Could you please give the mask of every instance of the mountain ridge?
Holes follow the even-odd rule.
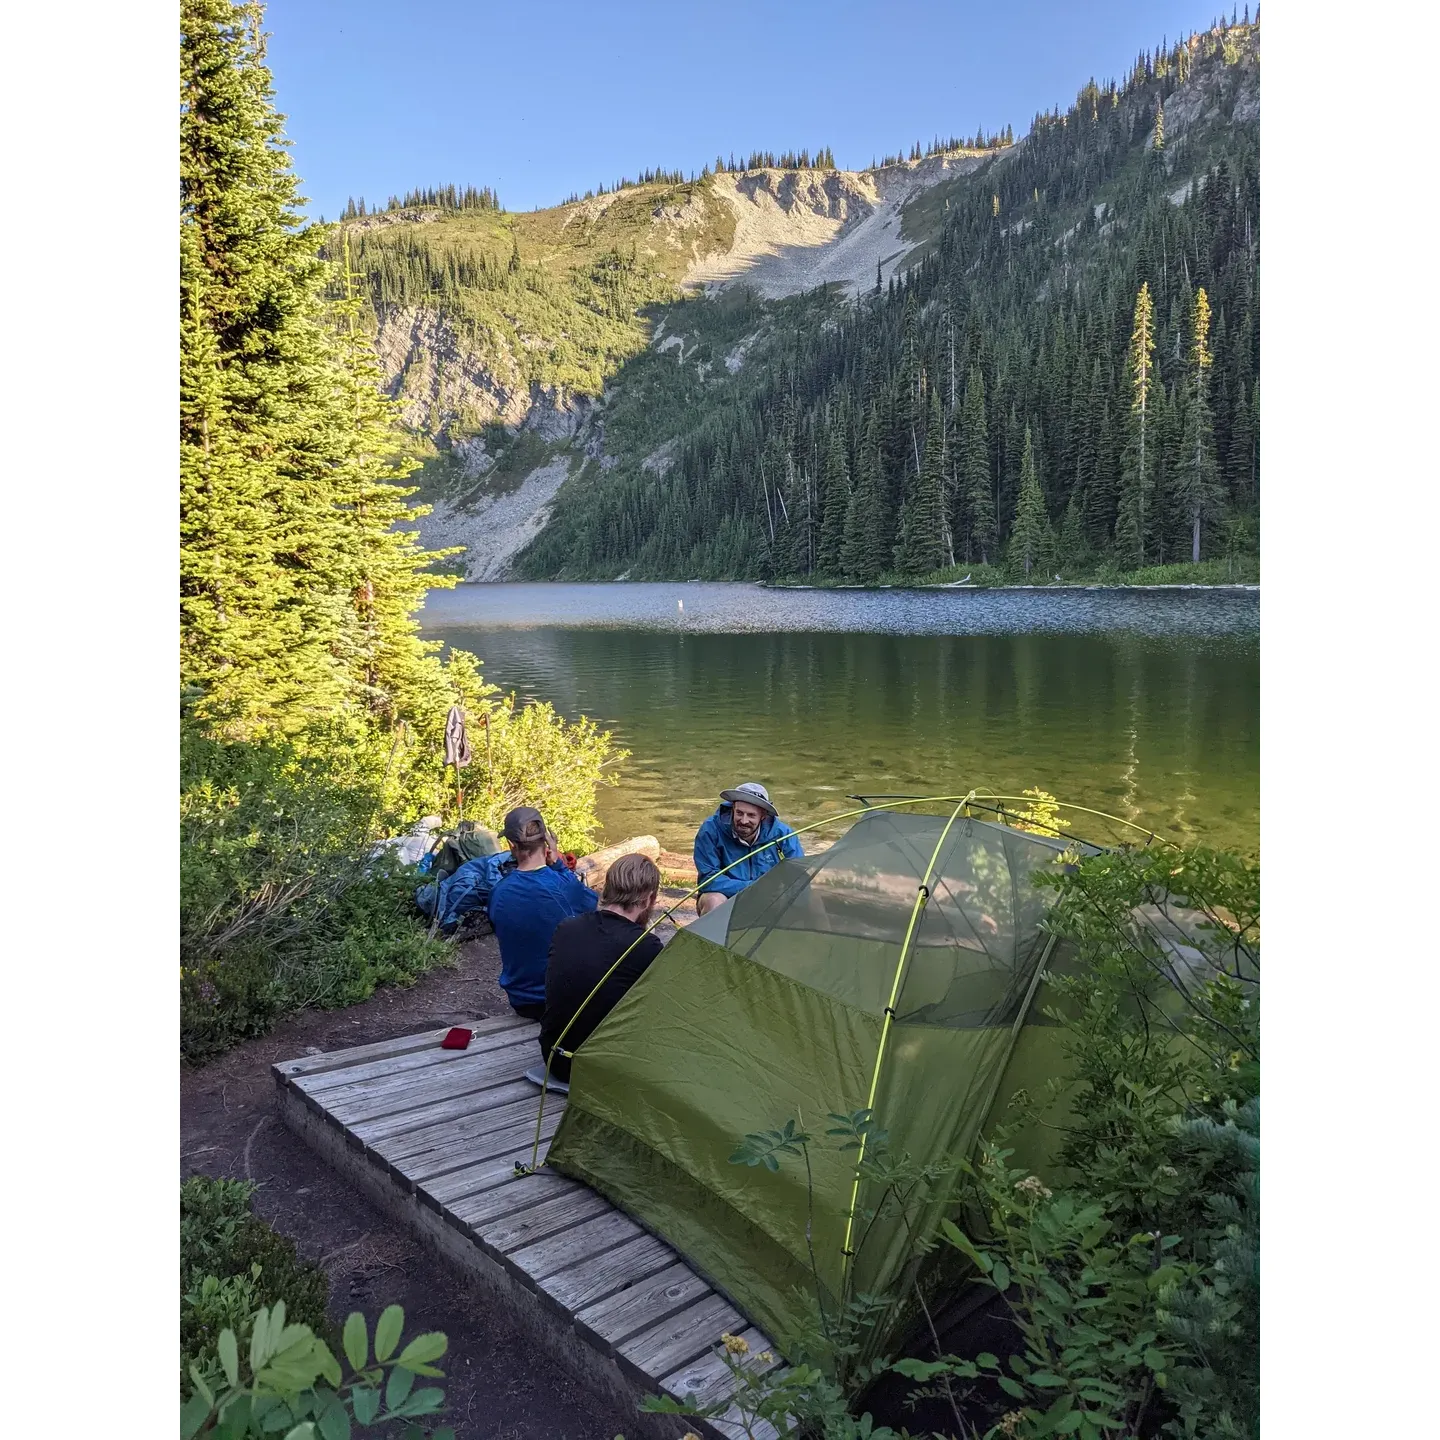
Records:
[[[421,498],[436,507],[420,524],[426,544],[467,543],[470,578],[501,578],[524,546],[523,574],[555,573],[542,559],[546,525],[556,501],[588,507],[603,499],[614,472],[653,474],[645,461],[663,446],[673,451],[686,424],[746,377],[777,363],[773,342],[782,312],[839,325],[830,307],[904,281],[939,246],[952,201],[972,203],[977,182],[1020,161],[1029,146],[1081,113],[1041,115],[1029,135],[1004,148],[955,150],[860,171],[767,167],[646,183],[523,215],[455,215],[414,206],[394,220],[373,214],[350,222],[375,305],[377,347],[386,379],[425,460]],[[1077,104],[1125,106],[1131,133],[1154,90],[1169,141],[1159,173],[1180,176],[1169,202],[1178,207],[1203,186],[1204,156],[1184,153],[1192,131],[1202,152],[1227,130],[1258,126],[1258,25],[1220,28],[1138,63],[1124,90],[1086,85]],[[1092,257],[1135,225],[1093,183],[1084,203],[1048,241],[1056,258],[1035,296],[1044,305],[1051,284],[1067,285],[1073,254]],[[997,227],[1008,243],[1028,247],[1054,217],[1037,201]],[[567,480],[556,496],[553,461],[567,450]],[[516,492],[534,493],[538,510],[516,512]],[[502,534],[477,543],[488,510]],[[648,386],[650,415],[628,401]],[[530,472],[500,476],[528,456]],[[544,471],[546,483],[526,486],[530,474]],[[724,317],[747,316],[739,331]],[[656,372],[661,356],[677,370]]]

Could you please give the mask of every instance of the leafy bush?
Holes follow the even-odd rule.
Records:
[[[181,1045],[186,1058],[198,1061],[268,1027],[278,1015],[300,1007],[350,1004],[368,996],[379,982],[406,983],[450,955],[414,920],[413,882],[390,858],[367,862],[364,849],[380,796],[362,773],[341,771],[331,754],[353,757],[355,751],[342,748],[327,754],[282,740],[263,745],[216,741],[188,728],[182,739],[181,856]]]
[[[192,1363],[204,1370],[216,1361],[219,1336],[228,1327],[244,1343],[249,1337],[254,1314],[263,1306],[284,1300],[295,1320],[325,1333],[329,1280],[318,1267],[299,1260],[294,1244],[252,1212],[253,1183],[196,1176],[182,1183],[180,1195],[180,1344],[182,1380]]]
[[[381,983],[405,984],[453,955],[449,946],[428,937],[413,907],[414,876],[389,857],[369,858],[371,844],[421,813],[446,809],[438,753],[399,730],[392,736],[349,722],[316,723],[297,735],[227,741],[189,721],[182,727],[181,854],[181,1044],[186,1058],[201,1060],[268,1028],[278,1016],[298,1008],[344,1006],[364,999]],[[596,833],[595,792],[624,756],[592,722],[567,723],[547,704],[520,705],[480,682],[473,658],[456,654],[445,667],[467,701],[475,758],[466,776],[466,814],[498,830],[505,811],[522,802],[539,806],[566,848],[583,852]]]
[[[244,1363],[237,1331],[226,1327],[218,1337],[214,1364],[190,1366],[191,1394],[181,1407],[181,1440],[204,1436],[227,1440],[284,1434],[284,1440],[348,1440],[353,1425],[386,1427],[394,1434],[393,1422],[404,1421],[403,1440],[421,1440],[426,1433],[414,1420],[436,1414],[444,1405],[444,1391],[432,1386],[413,1388],[417,1377],[441,1378],[432,1362],[444,1354],[448,1339],[440,1332],[421,1333],[397,1354],[405,1317],[400,1306],[390,1306],[381,1314],[375,1328],[373,1363],[366,1323],[359,1311],[351,1314],[344,1325],[342,1346],[351,1374],[346,1378],[329,1345],[304,1323],[287,1322],[287,1305],[280,1301],[251,1315]],[[432,1433],[431,1440],[454,1440],[454,1428],[444,1425]]]

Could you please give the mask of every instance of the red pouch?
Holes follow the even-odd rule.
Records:
[[[467,1049],[472,1037],[472,1032],[469,1028],[455,1027],[450,1029],[441,1042],[441,1048],[460,1050]]]
[[[562,857],[566,865],[571,872],[575,871],[577,863],[577,858],[572,852],[565,852]]]

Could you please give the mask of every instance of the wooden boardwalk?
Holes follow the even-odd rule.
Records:
[[[695,1395],[706,1405],[730,1394],[731,1376],[716,1351],[723,1333],[740,1335],[758,1357],[771,1343],[664,1243],[582,1184],[549,1170],[517,1179],[515,1161],[530,1162],[541,1093],[522,1073],[539,1058],[538,1025],[509,1016],[479,1021],[467,1051],[439,1049],[444,1029],[275,1064],[278,1111],[286,1124],[376,1202],[464,1269],[487,1300],[504,1308],[511,1323],[622,1406],[633,1407],[645,1394]],[[672,1438],[688,1430],[728,1440],[744,1436],[735,1409],[711,1422],[638,1415],[625,1434]],[[565,1098],[553,1092],[546,1099],[541,1156],[564,1111]],[[756,1440],[776,1435],[765,1425],[751,1429]]]

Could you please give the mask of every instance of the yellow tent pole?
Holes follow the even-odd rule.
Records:
[[[540,1106],[530,1164],[516,1163],[516,1174],[532,1174],[539,1166],[538,1153],[553,1052],[559,1050],[570,1029],[608,979],[639,943],[663,923],[682,905],[699,893],[703,886],[698,884],[665,910],[617,959],[600,979],[558,1036],[552,1051],[546,1054]],[[915,798],[864,807],[824,818],[790,833],[800,835],[839,821],[879,810],[887,810],[920,803],[952,802],[958,798],[954,796],[932,796]],[[783,836],[753,850],[716,872],[716,876],[723,875],[754,854],[783,843],[788,836]],[[973,791],[961,801],[961,809],[974,795]]]
[[[973,800],[1010,800],[1019,803],[1034,802],[1035,796],[1010,796],[987,794],[972,790],[964,796],[948,795],[913,797],[874,804],[868,804],[856,809],[828,816],[792,831],[793,835],[803,835],[837,822],[877,811],[896,809],[911,805],[959,802],[941,837],[942,842],[957,815]],[[553,1049],[559,1050],[571,1027],[608,979],[642,940],[672,916],[675,910],[699,893],[703,886],[698,884],[666,909],[607,970],[558,1036]],[[532,1174],[539,1166],[539,1149],[553,1052],[545,1055],[545,1069],[530,1165],[516,1162],[516,1174]],[[1057,800],[1060,805],[1115,821],[1148,835],[1155,834],[1129,821]],[[754,854],[783,843],[785,836],[757,848],[716,872],[716,876],[724,874]],[[850,1220],[852,1225],[855,1200],[853,1196]],[[902,949],[900,964],[904,964],[906,950]],[[848,1223],[846,1243],[848,1250],[850,1227]],[[911,922],[912,928],[916,917],[912,912]],[[872,1105],[875,1088],[872,1084]],[[864,1152],[862,1136],[861,1159]],[[909,936],[907,932],[906,944],[908,948]],[[856,1187],[858,1192],[858,1169]],[[897,971],[897,986],[900,978]]]
[[[889,999],[884,1012],[880,1037],[866,1108],[872,1118],[884,1058],[907,962],[920,917],[930,897],[930,886],[941,849],[955,821],[975,795],[972,791],[955,808],[940,835],[919,886],[897,964]],[[842,1272],[840,1294],[842,1304],[853,1255],[851,1244],[868,1132],[861,1135],[849,1205],[842,1254]]]

